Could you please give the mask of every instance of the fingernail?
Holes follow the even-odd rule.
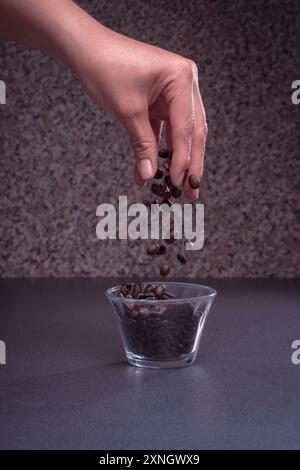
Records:
[[[140,175],[143,180],[148,180],[152,178],[153,176],[153,169],[151,160],[146,158],[138,161],[138,167]]]

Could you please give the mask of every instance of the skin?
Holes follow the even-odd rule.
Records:
[[[157,157],[158,145],[164,123],[168,147],[173,149],[173,154],[170,173],[173,184],[183,186],[186,196],[192,200],[198,197],[199,190],[192,190],[189,186],[187,177],[183,183],[185,170],[201,179],[203,171],[203,163],[207,130],[205,113],[198,84],[198,74],[196,65],[190,60],[160,48],[137,41],[110,30],[90,16],[71,0],[0,0],[0,36],[46,53],[67,66],[78,76],[85,90],[92,100],[104,109],[114,115],[128,132],[136,158],[134,177],[137,184],[143,186],[154,176],[158,165]]]

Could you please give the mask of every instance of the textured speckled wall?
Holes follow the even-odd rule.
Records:
[[[300,9],[296,1],[169,1],[108,1],[78,2],[109,27],[144,41],[170,49],[194,59],[198,63],[201,88],[206,109],[209,128],[205,174],[201,196],[206,205],[206,241],[204,249],[189,256],[190,262],[173,270],[173,276],[270,277],[294,277],[300,274],[299,240],[300,136],[300,107],[291,103],[291,81],[300,78]],[[127,194],[131,202],[141,200],[144,192],[131,184],[134,160],[126,134],[112,118],[93,105],[84,94],[78,81],[67,69],[40,53],[0,41],[0,78],[7,83],[7,104],[0,106],[1,131],[0,190],[0,275],[5,276],[121,276],[128,275],[151,276],[154,268],[145,254],[145,242],[98,241],[95,234],[96,221],[95,210],[98,203],[115,201],[116,193]]]

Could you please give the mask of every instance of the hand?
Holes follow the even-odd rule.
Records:
[[[143,185],[154,176],[157,168],[157,144],[160,138],[163,121],[165,126],[167,144],[173,151],[170,173],[173,184],[181,187],[186,169],[201,180],[207,130],[206,119],[198,84],[197,68],[193,62],[180,56],[162,49],[136,41],[109,30],[96,22],[91,27],[83,42],[77,43],[71,61],[71,66],[79,76],[85,89],[92,100],[114,115],[128,131],[136,158],[135,177],[136,184]],[[184,185],[184,192],[189,199],[197,199],[199,190],[192,190],[186,178]]]
[[[106,110],[114,114],[128,131],[136,157],[135,180],[138,184],[143,185],[154,176],[157,166],[157,143],[159,142],[163,121],[166,125],[167,146],[174,151],[170,171],[172,182],[177,186],[181,186],[186,169],[200,179],[203,171],[203,163],[207,128],[205,114],[198,85],[197,69],[195,64],[191,61],[168,51],[130,39],[106,28],[86,13],[71,0],[48,0],[44,2],[37,0],[0,0],[0,35],[12,40],[43,51],[69,66],[80,78],[84,87],[91,98]],[[198,190],[192,190],[186,178],[184,185],[185,194],[192,200],[198,197]]]

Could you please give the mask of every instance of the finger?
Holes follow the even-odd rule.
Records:
[[[165,126],[165,137],[167,148],[170,150],[172,150],[173,147],[172,142],[172,138],[171,127],[169,121],[166,121]]]
[[[144,186],[142,187],[146,186],[147,183],[142,179],[139,173],[137,166],[137,164],[135,164],[134,173],[134,179],[135,183],[139,186]]]
[[[159,120],[154,119],[150,119],[150,124],[152,128],[154,134],[157,142],[157,144],[159,144],[161,137],[162,130],[163,126],[163,122]]]
[[[193,137],[192,142],[191,154],[191,158],[189,167],[188,171],[188,175],[196,175],[200,182],[202,177],[203,171],[203,166],[205,149],[205,145],[207,133],[207,129],[205,112],[198,84],[195,80],[194,87],[194,98],[195,120],[195,125]],[[185,194],[189,199],[194,200],[198,198],[199,194],[199,189],[194,190],[190,187],[187,176],[184,183],[184,190]]]
[[[169,104],[169,121],[171,129],[172,149],[173,151],[171,163],[170,174],[172,182],[177,186],[181,186],[184,176],[185,171],[189,165],[192,140],[194,125],[194,110],[192,82],[189,85],[181,86],[176,90],[173,91],[174,95]]]
[[[136,168],[138,175],[135,179],[136,181],[145,182],[152,179],[157,169],[157,141],[149,120],[147,111],[139,113],[136,113],[131,117],[127,119],[124,125],[129,134],[134,152],[136,157]]]

